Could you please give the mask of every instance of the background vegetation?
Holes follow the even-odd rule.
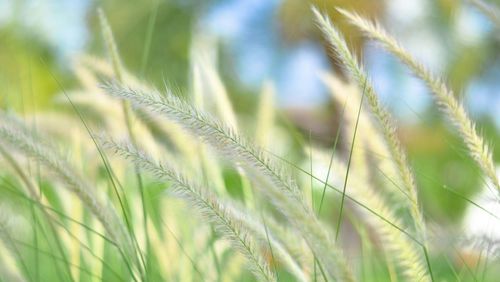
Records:
[[[0,2],[0,103],[2,110],[0,117],[0,226],[1,252],[0,278],[6,281],[133,281],[246,281],[261,280],[298,281],[335,280],[386,281],[432,280],[437,281],[494,281],[498,275],[498,179],[496,175],[500,121],[498,13],[494,2],[458,1],[204,1],[63,1],[25,1]],[[362,17],[377,20],[386,32],[345,11],[359,13]],[[310,10],[313,4],[319,11],[316,15]]]

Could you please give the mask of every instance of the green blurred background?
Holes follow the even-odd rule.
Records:
[[[83,52],[105,57],[104,46],[97,19],[97,8],[102,7],[108,17],[125,64],[131,72],[160,87],[164,81],[181,89],[188,89],[189,61],[194,35],[215,39],[219,69],[239,113],[248,111],[264,81],[271,80],[277,85],[279,111],[304,135],[311,130],[314,138],[329,146],[335,132],[337,111],[317,75],[324,70],[331,70],[342,76],[342,71],[328,55],[328,51],[312,20],[309,6],[313,4],[328,12],[333,21],[341,27],[352,46],[362,58],[379,94],[398,119],[401,137],[408,150],[421,190],[425,210],[434,220],[458,223],[467,203],[458,194],[470,198],[483,186],[477,169],[466,154],[462,143],[433,105],[427,89],[409,74],[408,70],[381,49],[364,41],[353,28],[349,28],[334,10],[335,5],[346,8],[378,20],[424,63],[445,77],[466,105],[496,152],[495,161],[500,159],[497,143],[500,136],[500,84],[499,33],[483,14],[463,1],[453,0],[389,0],[385,1],[359,0],[306,1],[292,0],[192,1],[188,0],[150,1],[32,0],[0,0],[0,107],[22,113],[58,109],[52,98],[63,90],[78,87],[72,71],[72,59]]]

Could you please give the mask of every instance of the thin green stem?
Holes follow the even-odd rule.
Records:
[[[143,52],[141,63],[141,69],[140,73],[143,77],[145,73],[151,47],[152,40],[154,32],[156,20],[158,12],[158,8],[159,4],[158,1],[155,1],[153,10],[151,15],[149,19],[146,36]]]
[[[326,178],[322,193],[320,204],[318,210],[318,215],[320,214],[322,207],[326,190],[327,186],[326,185],[328,182],[333,162],[336,150],[336,149],[343,123],[343,119],[347,103],[347,98],[345,99],[341,114],[339,118],[338,127],[337,125],[337,130],[331,155]]]
[[[341,202],[340,206],[340,210],[338,218],[336,232],[335,237],[335,241],[337,241],[340,233],[340,228],[342,220],[342,216],[346,191],[346,190],[348,179],[354,148],[360,117],[360,115],[365,95],[366,85],[366,79],[364,84],[363,91],[363,95],[362,95],[358,110],[353,137],[352,140],[351,147],[348,160],[346,173],[343,186]],[[325,182],[325,186],[326,188],[326,184]]]

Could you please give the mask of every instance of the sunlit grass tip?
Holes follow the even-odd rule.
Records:
[[[405,64],[419,77],[428,85],[434,95],[436,101],[440,108],[456,127],[468,149],[469,154],[479,166],[483,172],[492,182],[496,189],[500,191],[500,183],[496,175],[493,160],[491,148],[481,135],[477,132],[475,123],[471,119],[461,102],[457,100],[454,93],[441,78],[435,75],[427,68],[419,62],[379,25],[363,18],[357,14],[346,11],[347,10],[337,9],[367,36],[377,41],[387,50],[398,58]]]

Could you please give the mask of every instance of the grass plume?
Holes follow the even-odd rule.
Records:
[[[174,193],[185,199],[191,205],[196,208],[209,220],[214,224],[221,235],[225,237],[247,258],[251,270],[257,278],[263,281],[277,281],[267,265],[256,250],[249,234],[241,229],[241,223],[236,219],[231,217],[229,213],[225,209],[223,204],[219,203],[215,195],[193,183],[166,163],[158,164],[148,156],[127,145],[122,145],[108,140],[105,145],[124,157],[129,159],[136,165],[154,174],[157,178],[171,182]]]
[[[24,127],[18,128],[12,126],[14,123],[0,125],[0,134],[3,144],[16,150],[28,157],[36,159],[44,166],[51,171],[62,182],[64,187],[75,194],[97,218],[107,231],[112,241],[119,246],[119,249],[125,257],[134,257],[134,254],[130,238],[116,212],[107,199],[101,195],[99,195],[93,186],[86,181],[77,173],[73,170],[71,165],[62,157],[58,154],[56,149],[41,140],[41,138],[30,133],[28,129]],[[132,263],[136,262],[132,258]]]
[[[156,92],[146,93],[113,83],[102,86],[110,95],[130,101],[133,105],[145,107],[151,111],[164,115],[181,125],[196,136],[201,138],[229,159],[244,167],[249,175],[261,192],[268,196],[273,204],[277,207],[304,237],[310,247],[332,277],[337,277],[347,280],[353,280],[352,274],[347,266],[341,253],[333,243],[328,233],[317,219],[313,212],[303,199],[300,191],[293,180],[284,171],[279,169],[265,156],[263,152],[252,146],[226,126],[218,122],[212,118],[196,110],[178,98],[171,92],[167,90],[166,96]],[[325,250],[331,251],[325,254]]]
[[[359,87],[365,88],[366,99],[371,109],[371,111],[376,118],[384,136],[386,142],[393,158],[397,165],[400,177],[404,185],[405,190],[409,196],[409,200],[410,210],[418,233],[421,238],[425,238],[425,225],[423,217],[418,201],[418,193],[413,174],[408,163],[407,157],[397,137],[395,124],[390,114],[381,104],[364,70],[353,53],[349,49],[343,37],[327,18],[320,13],[317,9],[312,8],[319,26],[323,32],[325,37],[329,42],[338,55],[343,64]]]
[[[476,125],[470,118],[462,103],[457,100],[454,93],[446,84],[442,79],[435,75],[428,69],[424,65],[420,63],[378,24],[369,21],[354,13],[339,9],[340,12],[345,16],[368,37],[373,39],[380,43],[384,48],[394,55],[405,64],[420,78],[425,82],[432,92],[440,108],[455,126],[462,137],[468,149],[468,153],[494,185],[494,186],[500,193],[500,183],[495,172],[491,148],[481,135],[476,130]]]

